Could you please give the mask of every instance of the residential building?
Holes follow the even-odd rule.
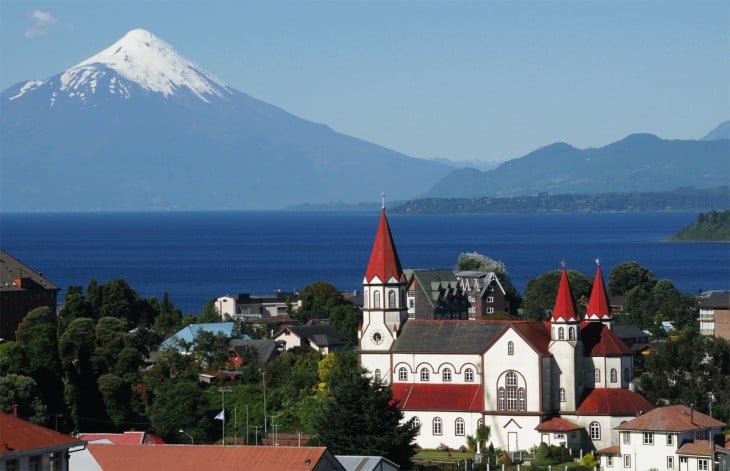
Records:
[[[525,450],[544,441],[569,444],[586,452],[613,444],[615,426],[655,407],[638,393],[628,390],[633,374],[633,352],[612,332],[613,320],[601,271],[598,266],[585,318],[577,316],[566,270],[562,274],[550,321],[419,320],[418,312],[409,319],[407,300],[408,279],[402,268],[383,208],[363,282],[364,303],[362,324],[358,333],[360,363],[373,377],[389,383],[406,419],[414,418],[421,426],[417,442],[423,448],[436,448],[442,444],[454,449],[466,445],[466,435],[473,435],[480,424],[489,425],[494,446],[511,451]]]
[[[160,346],[160,351],[168,349],[174,349],[184,354],[190,353],[194,346],[195,339],[199,336],[201,332],[208,332],[216,335],[220,334],[229,337],[233,337],[234,322],[219,322],[217,323],[211,323],[191,324],[181,329],[163,342]]]
[[[57,296],[60,289],[44,277],[43,273],[35,271],[3,250],[0,250],[0,339],[14,340],[17,327],[28,312],[39,307],[49,307],[55,314],[57,307]]]
[[[730,341],[730,291],[708,291],[700,295],[699,300],[699,313],[700,333],[706,335],[713,335]]]
[[[405,270],[404,273],[408,281],[407,297],[409,318],[424,320],[444,320],[467,319],[467,299],[453,271],[449,269],[431,269],[427,270]]]
[[[467,297],[468,305],[468,318],[472,320],[482,319],[491,315],[497,312],[511,313],[509,301],[507,299],[506,292],[497,276],[495,272],[469,271],[457,271],[455,275],[460,284],[461,289]]]
[[[653,409],[614,428],[620,433],[614,445],[598,451],[602,470],[634,470],[661,469],[671,471],[714,471],[714,463],[722,457],[728,455],[728,450],[724,448],[724,437],[721,433],[724,423],[684,405],[674,405]]]
[[[347,338],[328,325],[303,325],[301,326],[286,326],[284,329],[274,336],[274,340],[283,344],[285,352],[297,347],[310,348],[325,355],[329,353],[344,350],[347,346]]]
[[[156,445],[165,444],[165,441],[158,437],[143,431],[128,431],[121,433],[80,433],[76,435],[78,439],[91,443],[103,443],[119,445],[136,445],[143,444]]]
[[[365,456],[343,455],[336,455],[336,457],[347,471],[396,471],[401,468],[399,465],[381,456]]]
[[[275,291],[273,294],[253,295],[246,293],[235,295],[227,295],[219,297],[214,300],[214,307],[222,320],[250,320],[278,316],[287,316],[291,312],[296,311],[301,305],[298,292],[289,292]]]
[[[228,346],[228,362],[236,368],[244,366],[253,359],[262,364],[264,364],[272,360],[282,352],[284,348],[284,344],[271,339],[232,339]]]
[[[69,456],[74,450],[83,448],[87,444],[84,440],[68,436],[29,422],[14,415],[0,413],[0,471],[19,471],[23,470],[54,471],[69,471]]]

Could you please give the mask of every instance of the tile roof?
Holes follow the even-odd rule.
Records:
[[[728,455],[728,450],[708,440],[694,440],[683,444],[677,451],[677,455],[684,456],[694,456],[714,458],[715,453]]]
[[[385,282],[393,277],[400,282],[403,272],[389,226],[385,211],[385,209],[382,209],[380,219],[365,276],[365,281],[370,282],[377,277],[381,282]]]
[[[237,446],[192,445],[162,445],[158,446],[89,444],[87,448],[104,471],[154,470],[159,471],[197,471],[203,469],[214,469],[218,471],[231,471],[235,470],[260,471],[299,469],[320,469],[345,470],[339,462],[325,447]]]
[[[399,402],[398,407],[407,410],[446,410],[480,412],[483,408],[483,397],[481,384],[435,384],[413,383],[395,383],[391,385],[393,398]]]
[[[693,412],[690,408],[684,405],[674,405],[656,408],[641,415],[616,427],[617,430],[646,430],[670,432],[679,432],[697,430],[715,427],[722,427],[726,424],[718,420],[696,411]]]
[[[612,446],[599,450],[596,451],[596,454],[601,455],[620,455],[620,446],[616,445]]]
[[[534,429],[541,432],[566,432],[576,430],[583,429],[583,427],[567,420],[557,417],[545,421],[540,424]]]
[[[636,416],[656,408],[656,406],[638,393],[626,389],[618,388],[597,388],[588,390],[576,412],[580,415],[601,415],[624,416]]]
[[[566,269],[563,267],[557,294],[551,318],[552,321],[565,322],[579,321],[575,308],[571,289]]]
[[[83,440],[71,437],[54,431],[45,427],[31,423],[21,418],[6,414],[0,412],[0,456],[11,455],[22,453],[34,450],[57,451],[64,450],[76,446],[81,446],[85,444]]]
[[[592,289],[588,305],[586,311],[586,319],[597,320],[611,319],[612,315],[607,293],[600,268],[600,264],[598,264],[595,275]]]
[[[320,347],[339,345],[344,345],[348,339],[333,328],[327,325],[303,325],[301,326],[288,326],[283,332],[289,331],[302,338],[307,339],[311,342]],[[279,339],[281,334],[275,338]]]
[[[550,355],[549,346],[551,340],[550,335],[550,328],[549,323],[529,321],[512,321],[510,324],[515,331],[519,334],[540,353],[544,355]]]
[[[15,291],[30,288],[43,289],[59,291],[58,287],[45,278],[43,274],[35,271],[5,251],[0,249],[0,290],[7,291]],[[29,283],[30,286],[24,286],[24,283]]]
[[[604,324],[599,322],[584,321],[581,325],[581,334],[583,342],[585,356],[599,356],[603,357],[616,356],[628,356],[633,355],[633,351]]]
[[[232,339],[229,343],[228,348],[235,350],[238,355],[242,358],[244,357],[245,353],[251,349],[254,349],[260,362],[265,363],[274,358],[279,353],[279,347],[277,342],[271,339]]]
[[[92,442],[100,440],[107,440],[111,443],[117,445],[153,444],[165,444],[165,442],[160,438],[145,432],[131,431],[127,431],[123,433],[78,433],[77,438],[85,441]]]

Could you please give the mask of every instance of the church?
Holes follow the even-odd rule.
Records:
[[[477,427],[483,424],[490,427],[490,440],[495,447],[511,452],[529,449],[544,442],[586,452],[607,447],[617,442],[616,426],[654,408],[653,404],[628,387],[634,374],[632,352],[612,331],[613,320],[601,271],[598,265],[585,318],[577,314],[566,270],[562,274],[550,321],[430,320],[409,317],[406,301],[409,281],[401,265],[383,207],[363,283],[363,320],[358,332],[360,365],[374,378],[389,384],[406,420],[414,418],[421,428],[416,442],[423,448],[436,448],[443,445],[456,450],[467,443],[467,436],[476,434]]]

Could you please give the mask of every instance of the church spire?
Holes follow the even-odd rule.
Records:
[[[384,208],[382,208],[380,220],[373,245],[365,276],[365,282],[368,283],[373,281],[377,277],[382,283],[392,278],[399,281],[403,278],[403,273],[397,252],[393,240]]]
[[[612,315],[608,298],[600,267],[600,261],[596,260],[597,266],[590,298],[586,312],[586,319],[594,321],[597,320],[612,320]]]
[[[576,322],[579,320],[575,309],[572,293],[564,261],[563,266],[560,281],[551,319],[552,322]]]

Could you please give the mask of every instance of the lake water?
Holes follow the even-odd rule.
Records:
[[[173,303],[187,313],[199,313],[206,302],[219,295],[241,293],[261,294],[300,289],[318,280],[327,280],[343,291],[360,290],[380,213],[209,212],[173,213],[97,213],[0,214],[0,246],[63,289],[59,302],[69,284],[86,286],[92,277],[101,282],[123,277],[141,297],[159,297],[167,291]],[[460,253],[476,251],[505,262],[513,282],[522,293],[528,280],[558,267],[564,259],[570,268],[592,275],[596,269],[593,260],[600,257],[605,278],[619,262],[634,260],[653,271],[657,278],[670,278],[680,290],[690,292],[730,288],[730,243],[665,243],[670,235],[696,220],[696,212],[666,212],[658,213],[608,213],[604,214],[407,216],[389,215],[391,230],[404,268],[452,268]]]

